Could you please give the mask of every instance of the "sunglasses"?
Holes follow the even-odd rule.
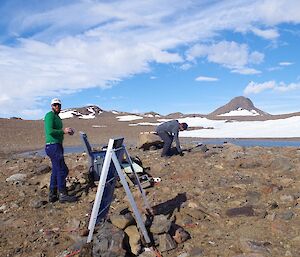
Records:
[[[62,105],[58,103],[54,103],[53,106],[60,106]]]

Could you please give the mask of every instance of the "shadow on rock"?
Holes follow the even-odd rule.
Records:
[[[182,204],[186,201],[187,201],[186,193],[179,193],[177,196],[163,203],[161,203],[153,207],[153,212],[154,210],[155,215],[161,215],[159,214],[168,215],[169,218],[170,217],[172,216],[175,209],[176,209],[179,211]]]

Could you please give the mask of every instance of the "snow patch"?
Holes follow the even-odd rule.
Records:
[[[211,120],[204,118],[189,118],[179,119],[179,122],[185,122],[191,127],[211,127],[214,129],[209,129],[191,130],[183,131],[179,133],[181,137],[191,137],[214,138],[283,138],[300,137],[300,116],[290,117],[290,118],[274,120],[260,121],[250,121],[230,122]]]
[[[67,111],[62,111],[59,113],[59,117],[62,119],[66,119],[71,118],[75,116],[80,115],[78,112],[71,110],[65,110]]]
[[[254,116],[261,115],[255,110],[249,110],[251,111],[242,108],[238,108],[237,110],[230,111],[230,112],[218,115],[219,116]]]
[[[104,128],[108,126],[105,125],[92,125],[93,128]]]
[[[143,116],[147,117],[151,118],[155,116],[151,114],[150,114],[148,114]]]
[[[119,116],[115,117],[119,120],[117,121],[131,121],[141,119],[143,119],[143,117],[135,115],[127,115],[123,116]]]
[[[192,117],[180,118],[177,120],[181,123],[184,122],[188,124],[190,128],[204,127],[203,129],[199,129],[183,131],[179,133],[179,137],[188,137],[211,138],[287,138],[300,137],[300,116],[295,116],[289,118],[283,119],[260,121],[237,121],[229,122],[225,120],[211,120],[206,118],[198,117]],[[157,126],[162,122],[169,121],[169,119],[158,119],[159,123],[138,123],[135,125],[150,125]]]
[[[140,122],[142,123],[129,124],[129,126],[157,126],[161,124],[162,123],[158,123],[144,122]]]

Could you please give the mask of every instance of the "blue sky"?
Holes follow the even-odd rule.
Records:
[[[257,107],[272,114],[300,111],[300,14],[300,2],[291,0],[245,0],[212,1],[150,0],[146,1],[132,0],[99,1],[91,0],[50,0],[41,1],[35,0],[0,0],[0,117],[18,116],[27,119],[41,119],[50,108],[49,104],[52,97],[59,97],[63,102],[63,108],[79,107],[94,104],[106,110],[115,110],[133,112],[142,112],[155,111],[162,114],[177,112],[206,114],[226,103],[236,96],[243,95],[250,98]]]

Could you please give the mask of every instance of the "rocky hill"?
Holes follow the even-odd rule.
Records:
[[[211,116],[267,116],[271,115],[255,107],[252,101],[248,98],[241,96],[232,99],[231,101],[224,105],[216,109],[216,110],[209,114]]]

